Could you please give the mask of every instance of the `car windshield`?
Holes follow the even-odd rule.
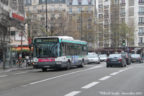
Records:
[[[88,55],[95,55],[97,54],[93,52],[89,52]]]
[[[86,57],[91,58],[97,58],[99,56],[96,54],[94,55],[89,55]]]
[[[136,57],[136,58],[141,56],[138,54],[132,54],[131,57]]]
[[[110,54],[109,58],[120,58],[121,56],[121,54]]]
[[[57,57],[58,55],[58,46],[59,44],[58,43],[54,43],[50,42],[51,43],[43,44],[36,44],[35,47],[35,51],[34,49],[35,53],[34,56],[39,57],[37,58],[51,57]]]
[[[107,57],[107,55],[103,54],[105,55],[99,55],[99,57]]]

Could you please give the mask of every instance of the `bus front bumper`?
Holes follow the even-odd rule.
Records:
[[[68,65],[64,62],[57,62],[53,61],[55,62],[38,62],[33,64],[33,67],[36,69],[46,68],[51,69],[63,68],[67,66]]]

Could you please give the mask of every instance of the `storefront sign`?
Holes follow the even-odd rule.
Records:
[[[12,12],[10,13],[10,17],[16,19],[20,21],[24,21],[25,18],[22,16],[16,13]]]

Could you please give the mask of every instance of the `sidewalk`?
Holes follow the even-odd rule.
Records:
[[[1,61],[0,66],[0,73],[13,71],[18,70],[32,70],[33,68],[33,66],[26,66],[26,64],[22,64],[22,66],[20,68],[18,65],[10,67],[11,66],[6,66],[6,69],[3,69],[3,63]]]

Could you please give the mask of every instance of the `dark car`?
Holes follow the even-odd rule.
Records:
[[[121,55],[123,54],[110,54],[106,62],[107,63],[107,67],[118,66],[118,65],[122,67],[126,66],[127,65],[126,62],[125,58]]]
[[[127,65],[130,65],[131,63],[131,57],[130,53],[124,52],[121,53],[122,55],[126,60]]]
[[[131,58],[132,62],[137,62],[142,63],[143,62],[142,58],[140,54],[131,54]]]

